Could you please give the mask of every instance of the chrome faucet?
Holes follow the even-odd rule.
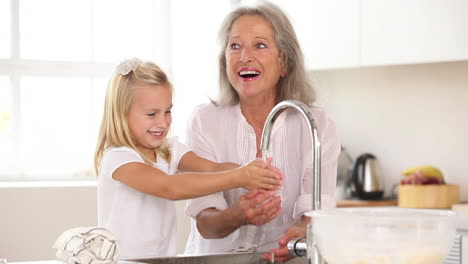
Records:
[[[278,116],[286,109],[296,109],[304,118],[308,124],[313,146],[312,155],[313,172],[312,205],[312,210],[321,210],[321,149],[316,122],[309,108],[302,102],[294,100],[287,100],[277,104],[268,115],[262,134],[261,143],[260,147],[262,151],[262,155],[265,155],[268,151],[270,142],[270,138],[273,126]],[[289,253],[295,256],[302,256],[307,255],[308,264],[321,264],[322,262],[321,258],[315,249],[312,233],[312,220],[307,229],[307,242],[302,239],[289,241],[288,246]]]

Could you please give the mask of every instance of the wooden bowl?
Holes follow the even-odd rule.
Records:
[[[414,208],[437,209],[449,209],[452,205],[460,202],[460,190],[459,185],[455,184],[431,185],[416,185],[406,184],[399,186],[398,206],[406,208]]]

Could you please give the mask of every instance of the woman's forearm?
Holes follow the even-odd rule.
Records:
[[[196,217],[197,221],[197,228],[200,234],[206,239],[212,239],[223,238],[227,236],[236,230],[243,225],[246,221],[242,213],[238,211],[235,207],[231,207],[225,210],[219,210],[212,208],[208,208],[200,212]]]
[[[213,171],[214,172],[219,172],[223,171],[232,170],[240,167],[240,165],[235,163],[229,162],[226,162],[222,163],[216,163],[216,165]]]
[[[201,235],[205,238],[224,238],[239,228],[244,225],[262,225],[272,220],[277,217],[281,209],[281,200],[279,197],[275,197],[273,191],[264,192],[260,192],[257,190],[252,190],[240,196],[238,200],[227,209],[221,211],[213,208],[208,208],[204,210],[197,215],[197,227]]]

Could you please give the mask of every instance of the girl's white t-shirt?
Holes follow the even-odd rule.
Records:
[[[177,226],[175,202],[162,198],[143,193],[123,183],[112,178],[113,172],[122,165],[133,162],[144,162],[143,158],[133,149],[126,147],[114,147],[109,149],[103,154],[98,180],[98,226],[103,227],[111,231],[117,239],[120,246],[120,259],[172,256],[176,255],[176,246]],[[170,164],[160,157],[157,158],[157,163],[153,163],[154,167],[161,170],[170,175],[176,173],[179,162],[182,156],[191,150],[174,138],[169,139],[171,154]]]

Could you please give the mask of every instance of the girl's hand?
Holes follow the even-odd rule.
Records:
[[[241,172],[241,185],[245,188],[249,190],[255,189],[274,190],[281,188],[283,176],[279,169],[271,165],[271,158],[268,158],[264,164],[259,158],[245,165],[240,168]]]

